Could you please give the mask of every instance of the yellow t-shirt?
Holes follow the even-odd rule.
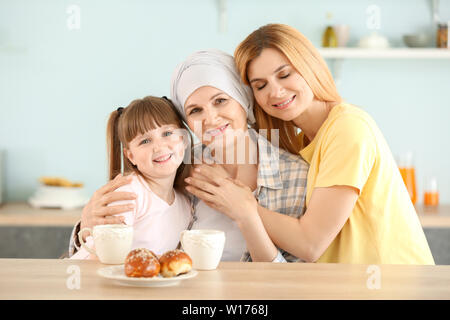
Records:
[[[339,233],[317,262],[338,263],[383,264],[434,264],[434,260],[415,210],[388,145],[373,119],[365,112],[358,107],[345,103],[341,103],[333,108],[311,143],[300,151],[300,155],[310,164],[307,183],[306,205],[308,205],[314,188],[341,185],[351,186],[359,189],[359,197],[349,218]],[[299,134],[302,142],[304,134]]]

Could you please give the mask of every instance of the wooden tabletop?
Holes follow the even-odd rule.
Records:
[[[0,206],[0,226],[53,226],[70,227],[74,226],[76,222],[80,220],[82,209],[65,210],[57,209],[40,209],[34,208],[25,203],[7,203]],[[426,208],[421,205],[415,207],[422,225],[425,228],[450,228],[450,205],[443,204],[434,209],[432,208]]]
[[[345,299],[450,299],[450,266],[382,265],[378,266],[334,264],[292,263],[256,263],[222,262],[215,271],[199,271],[198,275],[194,278],[181,281],[178,285],[169,287],[132,287],[120,285],[111,280],[102,278],[96,274],[97,269],[107,266],[96,261],[45,259],[0,259],[0,299],[61,299],[65,300],[80,299],[121,299],[204,300],[251,300]],[[78,269],[80,277],[80,289],[70,285],[70,277],[76,276]]]

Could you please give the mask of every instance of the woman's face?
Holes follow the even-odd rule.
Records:
[[[163,126],[150,130],[144,134],[140,134],[130,141],[127,149],[124,149],[125,154],[132,163],[137,166],[138,170],[145,176],[152,179],[159,178],[163,178],[175,175],[178,168],[183,161],[184,153],[184,146],[182,133],[180,128],[175,125],[163,125]]]
[[[221,141],[227,145],[235,139],[226,139],[232,137],[241,132],[247,131],[247,116],[245,111],[238,102],[222,91],[214,87],[208,86],[203,86],[194,91],[188,98],[185,103],[185,111],[187,124],[194,133],[205,145],[209,145],[215,142]]]
[[[265,48],[258,57],[251,61],[248,68],[247,75],[256,100],[261,108],[267,113],[272,116],[286,121],[290,121],[301,115],[311,104],[314,99],[314,95],[311,89],[304,79],[291,64],[284,54],[277,50],[272,48]]]

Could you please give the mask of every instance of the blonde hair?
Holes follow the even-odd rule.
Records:
[[[121,172],[121,143],[123,148],[129,149],[129,143],[138,135],[165,125],[171,124],[175,125],[179,128],[184,129],[190,134],[182,120],[181,116],[171,101],[165,97],[161,98],[152,96],[148,96],[141,99],[137,99],[133,101],[125,108],[120,108],[112,112],[109,117],[107,127],[107,142],[109,166],[109,179],[112,179]],[[189,164],[182,163],[177,170],[174,187],[184,193],[185,184],[184,179],[187,175],[190,168]],[[129,174],[133,172],[144,177],[137,167],[124,155],[123,167],[124,175]]]
[[[237,47],[234,54],[236,65],[243,82],[249,85],[249,80],[247,75],[250,62],[261,54],[262,50],[266,48],[272,48],[277,50],[284,54],[291,64],[296,70],[305,80],[311,89],[316,99],[323,101],[341,102],[343,100],[338,93],[335,83],[325,61],[318,51],[304,35],[294,28],[287,25],[279,24],[268,24],[254,31],[243,41]],[[294,124],[271,116],[264,111],[255,100],[255,111],[256,125],[257,129],[267,129],[269,141],[270,139],[270,129],[279,129],[279,133],[280,141],[279,146],[292,153],[296,154],[300,151],[301,143],[298,138],[297,129]]]

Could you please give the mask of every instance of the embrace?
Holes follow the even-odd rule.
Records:
[[[362,109],[345,101],[340,97],[326,63],[312,43],[296,29],[283,24],[270,24],[257,29],[238,45],[233,56],[217,50],[206,50],[193,53],[174,69],[171,80],[170,98],[150,96],[132,101],[127,107],[111,110],[107,130],[109,157],[109,182],[96,191],[83,210],[81,220],[74,228],[70,242],[71,259],[85,259],[96,258],[79,246],[76,235],[81,228],[104,224],[126,224],[134,227],[133,248],[146,247],[159,254],[177,247],[183,229],[217,229],[225,232],[226,240],[222,261],[309,262],[367,264],[434,264],[434,260],[415,210],[388,145],[374,120]],[[92,238],[87,237],[86,244],[93,246]]]

